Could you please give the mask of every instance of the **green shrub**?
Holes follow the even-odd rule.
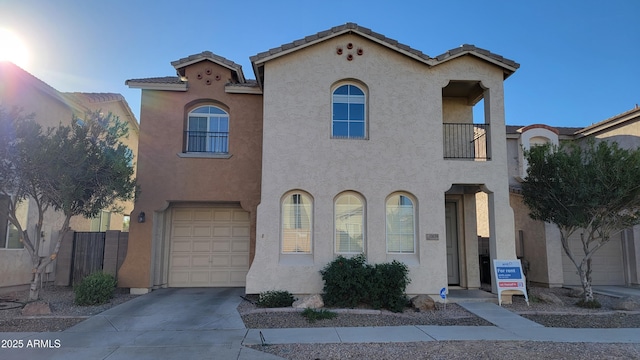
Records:
[[[601,308],[601,304],[596,300],[586,301],[584,299],[579,301],[575,304],[579,307],[593,309],[597,308]]]
[[[96,272],[84,278],[81,283],[74,288],[75,296],[75,303],[82,306],[103,304],[109,301],[113,296],[117,283],[116,279],[111,275],[100,272]]]
[[[313,323],[318,320],[333,319],[339,315],[326,309],[316,310],[311,308],[307,308],[300,314],[307,319],[309,323]]]
[[[322,277],[325,283],[323,290],[323,300],[327,306],[344,307],[356,307],[359,303],[368,301],[368,283],[371,278],[372,267],[366,263],[366,257],[362,254],[350,258],[346,258],[341,255],[326,266],[321,272]]]
[[[370,285],[369,293],[372,307],[377,308],[385,308],[395,312],[401,312],[407,304],[407,300],[404,292],[409,282],[408,273],[408,267],[404,264],[395,260],[391,263],[375,264],[373,271],[373,276]]]
[[[295,300],[292,294],[287,291],[268,291],[261,293],[257,302],[257,306],[262,307],[268,308],[289,307],[293,304],[294,300]]]
[[[401,312],[406,305],[407,301],[404,293],[407,285],[410,281],[408,277],[408,269],[406,265],[395,260],[391,263],[377,264],[373,266],[366,263],[366,257],[362,254],[350,258],[339,256],[320,271],[325,284],[323,290],[323,299],[326,305],[340,307],[355,307],[361,304],[367,304],[375,308],[386,308],[392,311]]]

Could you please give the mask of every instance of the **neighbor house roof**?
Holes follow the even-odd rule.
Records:
[[[242,66],[232,61],[208,51],[205,51],[201,53],[193,55],[171,62],[171,64],[176,70],[179,76],[184,77],[185,75],[185,68],[190,65],[196,63],[207,60],[213,62],[230,70],[235,74],[237,83],[245,83],[245,78],[242,70]]]
[[[623,124],[630,121],[640,121],[640,107],[636,104],[634,108],[627,111],[604,120],[584,128],[579,131],[580,135],[587,136],[595,134],[599,132],[604,131]]]
[[[255,74],[261,86],[264,78],[264,63],[271,60],[341,35],[351,33],[359,35],[393,50],[426,64],[431,67],[456,58],[467,55],[472,55],[494,64],[503,68],[505,79],[519,68],[519,64],[487,50],[479,48],[473,45],[466,44],[446,52],[433,58],[416,49],[389,38],[368,28],[360,26],[354,23],[347,23],[332,28],[280,46],[258,54],[250,58],[253,66]]]
[[[93,93],[73,92],[61,93],[66,98],[79,104],[85,107],[96,107],[88,104],[97,105],[98,109],[100,104],[114,102],[118,103],[127,117],[127,120],[135,131],[139,131],[139,126],[135,116],[123,95],[116,93]]]
[[[17,86],[18,84],[25,85],[29,85],[54,99],[59,102],[69,107],[75,111],[82,112],[85,110],[74,104],[70,104],[67,99],[63,94],[43,81],[12,62],[4,61],[0,61],[0,77],[4,83],[5,89],[10,89],[13,84]]]

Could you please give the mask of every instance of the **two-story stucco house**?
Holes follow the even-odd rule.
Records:
[[[70,93],[60,92],[13,63],[0,61],[0,107],[8,112],[15,108],[22,109],[23,116],[33,114],[35,120],[45,129],[61,124],[70,124],[74,115],[82,119],[88,111],[100,110],[105,113],[110,112],[128,125],[129,129],[128,138],[122,140],[132,151],[136,162],[137,152],[138,123],[123,95],[111,93]],[[0,291],[21,287],[30,282],[32,263],[27,251],[23,246],[16,228],[9,224],[6,216],[2,210],[6,211],[9,198],[0,196],[0,275]],[[133,201],[119,204],[124,210],[120,213],[110,212],[108,208],[95,218],[89,220],[79,216],[71,219],[70,227],[76,231],[91,231],[122,230],[128,222],[128,214],[133,208]],[[41,254],[49,254],[53,247],[64,218],[61,214],[50,210],[45,213],[41,237],[45,240],[41,244]],[[19,211],[23,227],[28,231],[31,238],[35,237],[35,224],[37,220],[37,209],[32,200],[22,202]],[[54,279],[54,264],[46,268],[45,281]]]
[[[518,69],[518,63],[469,44],[433,57],[356,24],[347,23],[251,57],[256,80],[246,80],[239,66],[208,51],[173,62],[177,77],[127,80],[128,86],[142,89],[142,101],[138,175],[142,191],[132,218],[144,213],[145,218],[131,224],[128,258],[120,272],[120,286],[142,289],[169,286],[246,286],[246,293],[285,289],[295,294],[320,293],[323,285],[319,271],[336,256],[364,253],[372,263],[400,260],[410,267],[408,294],[436,294],[443,287],[479,288],[476,195],[486,193],[491,258],[515,259],[514,215],[509,203],[503,81]]]

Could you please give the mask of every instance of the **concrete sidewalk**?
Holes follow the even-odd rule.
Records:
[[[243,288],[210,289],[161,289],[135,299],[94,316],[63,332],[55,333],[0,333],[1,345],[16,345],[14,349],[0,348],[0,359],[17,360],[37,358],[56,359],[116,360],[121,359],[237,359],[244,360],[281,358],[248,348],[244,345],[307,343],[382,343],[457,340],[461,341],[476,340],[623,343],[640,343],[640,329],[579,329],[547,328],[519,316],[493,303],[483,302],[460,302],[459,306],[490,322],[495,326],[417,326],[272,329],[246,329],[236,309],[244,292]]]
[[[438,341],[453,340],[463,341],[480,340],[511,341],[585,342],[602,343],[640,343],[640,329],[586,329],[548,328],[520,316],[493,303],[481,302],[464,302],[458,304],[470,312],[494,324],[496,326],[428,326],[422,325],[386,327],[305,328],[301,329],[249,329],[242,345],[310,343],[361,343],[376,342],[380,343]]]

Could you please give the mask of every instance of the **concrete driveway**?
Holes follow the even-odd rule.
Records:
[[[14,349],[0,349],[0,359],[23,359],[40,357],[50,359],[154,359],[279,359],[268,354],[246,348],[241,345],[247,331],[236,309],[244,292],[244,288],[172,288],[157,290],[110,309],[60,333],[0,333],[1,340],[22,340],[22,347]]]

